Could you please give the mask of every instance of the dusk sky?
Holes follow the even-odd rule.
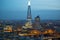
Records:
[[[35,16],[36,17],[38,14],[41,18],[41,20],[60,20],[60,0],[31,0],[31,10],[33,20]],[[3,19],[8,20],[6,19],[10,20],[14,20],[18,19],[16,20],[26,19],[27,13],[28,4],[27,6],[28,0],[0,0],[1,4],[1,5],[0,9],[1,7],[0,11],[1,11],[0,15],[0,19]]]

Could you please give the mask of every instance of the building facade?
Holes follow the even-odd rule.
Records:
[[[28,7],[27,16],[27,20],[24,26],[22,27],[24,28],[28,29],[26,28],[32,28],[32,21],[31,10],[31,5],[30,0],[28,2]]]

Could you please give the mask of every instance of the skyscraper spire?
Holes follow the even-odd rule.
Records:
[[[32,21],[31,10],[31,5],[30,1],[32,0],[28,0],[28,5],[27,16],[27,23],[26,21],[25,26],[22,27],[24,28],[32,28]]]
[[[31,5],[30,1],[32,0],[29,0],[28,3],[28,7],[27,16],[27,20],[30,21],[32,20],[31,11]]]
[[[28,1],[28,6],[32,5],[31,4],[30,2],[31,0]]]

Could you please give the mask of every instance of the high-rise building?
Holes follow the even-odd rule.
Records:
[[[42,28],[40,22],[40,17],[38,15],[36,18],[35,16],[35,21],[33,26],[34,26],[35,29],[41,29]]]
[[[3,40],[3,26],[0,22],[0,40]]]
[[[28,2],[28,6],[27,17],[27,23],[26,21],[25,26],[22,27],[24,28],[32,28],[32,21],[31,10],[31,5],[30,0]]]
[[[38,16],[36,17],[35,18],[35,22],[38,22],[40,25],[40,17]]]
[[[27,16],[27,20],[29,23],[32,19],[31,12],[31,5],[30,0],[28,2],[28,7]]]

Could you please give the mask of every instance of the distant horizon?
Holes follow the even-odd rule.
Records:
[[[19,21],[19,20],[21,21],[25,20],[26,21],[28,19],[9,19],[11,20],[5,19],[0,19],[0,21]],[[60,20],[45,20],[47,19],[43,20],[45,19],[39,21],[60,21]],[[35,19],[32,19],[33,22]]]
[[[33,19],[37,16],[40,16],[41,20],[60,20],[60,10],[32,10],[31,12],[32,16],[32,20]],[[2,11],[2,14],[0,14],[0,21],[1,19],[4,20],[25,20],[27,17],[27,10],[23,11],[8,11],[4,10],[6,11]],[[25,14],[24,15],[24,13],[25,13]],[[34,13],[35,13],[35,14],[34,15]]]

